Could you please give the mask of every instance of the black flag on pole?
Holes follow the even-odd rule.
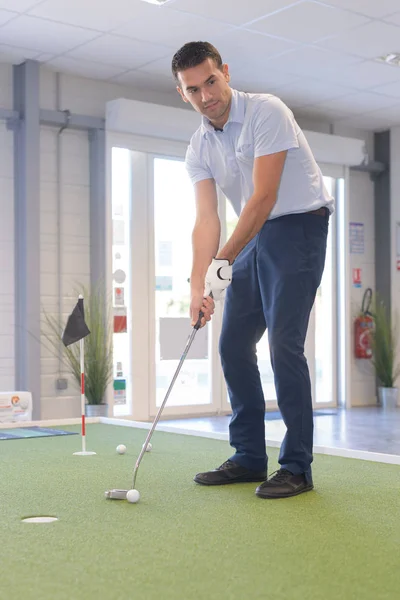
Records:
[[[83,298],[79,298],[75,307],[69,317],[64,331],[62,335],[62,340],[65,346],[68,346],[79,341],[91,333],[85,322]]]

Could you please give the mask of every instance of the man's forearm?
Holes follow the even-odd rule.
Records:
[[[205,277],[209,266],[212,260],[216,255],[219,246],[221,229],[220,221],[218,216],[214,218],[196,222],[192,235],[193,263],[191,277],[191,289],[203,290]]]
[[[217,253],[217,258],[225,258],[229,260],[231,265],[241,251],[253,238],[261,229],[268,218],[271,211],[276,201],[276,197],[272,198],[269,197],[263,198],[256,196],[252,196],[242,211],[237,224],[232,235],[221,250]]]

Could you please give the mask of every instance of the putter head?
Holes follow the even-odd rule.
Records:
[[[107,490],[105,493],[105,498],[110,499],[122,500],[126,500],[126,495],[128,490],[118,489],[110,489],[112,490]]]

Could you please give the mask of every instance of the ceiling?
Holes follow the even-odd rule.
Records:
[[[247,0],[237,3],[231,0],[170,0],[161,7],[137,0],[0,0],[0,60],[15,63],[29,58],[36,59],[54,69],[79,75],[175,94],[175,87],[170,72],[171,59],[175,51],[188,40],[208,40],[217,47],[230,68],[232,86],[246,91],[275,93],[291,107],[296,114],[370,130],[380,130],[400,123],[400,68],[376,61],[377,57],[391,52],[400,53],[400,0]]]

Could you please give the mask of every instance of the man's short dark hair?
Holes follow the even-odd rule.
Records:
[[[171,66],[173,75],[179,84],[178,73],[187,69],[200,65],[209,58],[213,60],[219,69],[222,67],[222,59],[220,54],[216,48],[209,42],[198,41],[196,42],[188,42],[177,51],[173,57]]]

